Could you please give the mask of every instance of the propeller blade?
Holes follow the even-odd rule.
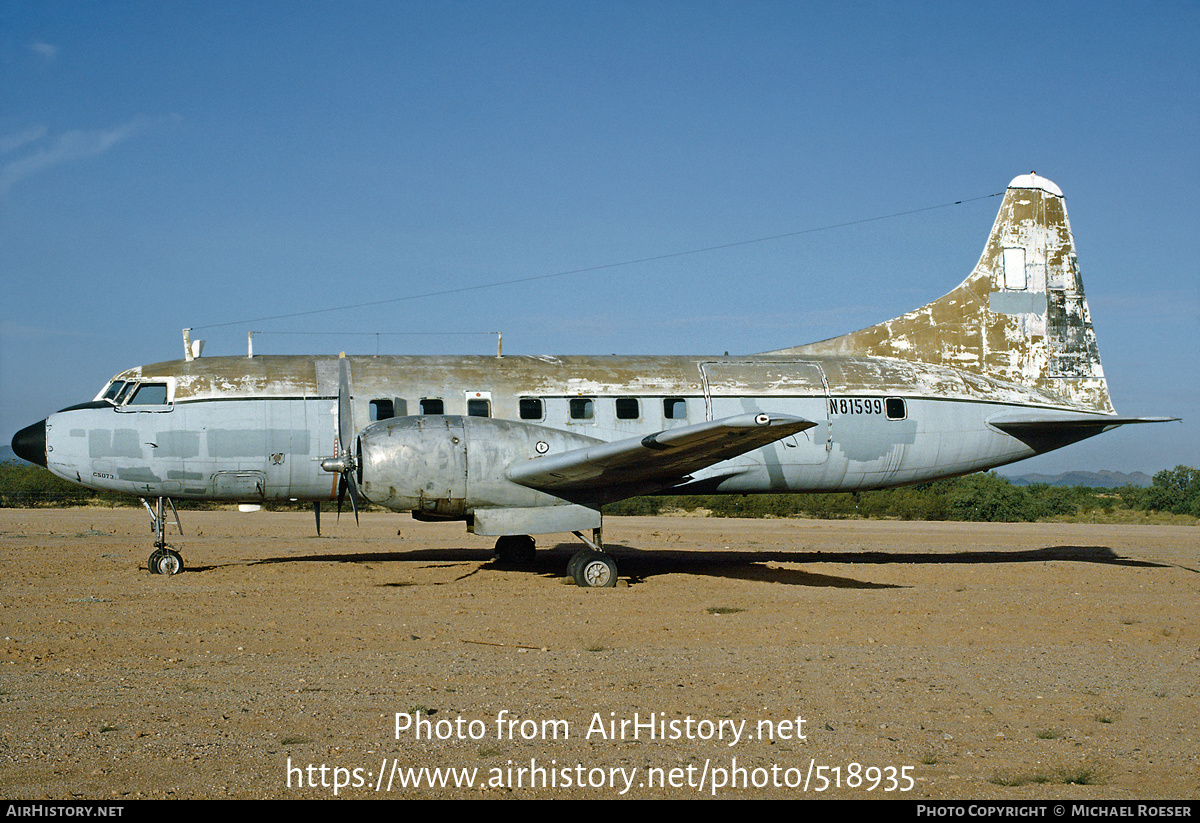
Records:
[[[351,471],[346,471],[345,476],[348,482],[351,503],[356,521],[356,525],[359,524],[359,494],[356,481]]]
[[[343,353],[339,360],[338,422],[338,428],[339,446],[343,454],[349,454],[351,450],[351,444],[354,435],[349,382],[349,367],[347,359]]]
[[[346,474],[348,479],[352,505],[355,513],[356,523],[359,524],[358,513],[361,495],[358,487],[358,482],[361,478],[362,462],[362,445],[361,440],[356,440],[355,445],[355,456],[352,468],[347,469]]]
[[[321,505],[319,501],[314,501],[313,504],[316,526],[316,532],[319,537],[321,533],[320,525]]]
[[[345,470],[340,476],[338,494],[338,516],[340,521],[340,514],[348,490],[353,512],[358,525],[359,521],[359,492],[351,470]]]
[[[348,490],[357,524],[359,520],[359,493],[355,479],[358,461],[361,457],[361,444],[356,457],[351,455],[354,431],[349,381],[349,363],[343,351],[339,360],[339,382],[337,404],[337,419],[338,457],[322,459],[321,467],[326,471],[339,473],[337,500],[338,520]],[[318,535],[319,533],[319,504],[314,504],[317,513]]]

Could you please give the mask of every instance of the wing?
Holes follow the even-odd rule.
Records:
[[[510,466],[506,474],[513,482],[569,499],[585,499],[606,502],[658,490],[682,481],[691,473],[815,426],[815,422],[792,416],[772,416],[760,413],[742,415],[662,431],[644,437],[603,443],[527,460]]]

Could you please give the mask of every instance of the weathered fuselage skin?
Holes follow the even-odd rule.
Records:
[[[1013,412],[1113,415],[1060,190],[1044,178],[1024,174],[1010,184],[983,255],[971,275],[947,296],[894,320],[821,343],[751,356],[356,356],[347,358],[354,429],[363,450],[359,480],[368,499],[398,510],[466,519],[477,509],[535,509],[571,502],[510,482],[504,470],[514,462],[748,413],[795,416],[816,424],[807,430],[646,491],[724,493],[846,491],[896,486],[988,469],[1045,451],[995,427],[988,420]],[[340,456],[355,445],[337,443],[339,359],[331,356],[202,357],[147,365],[121,372],[113,380],[166,387],[156,401],[117,404],[101,399],[52,415],[46,421],[46,464],[55,474],[90,487],[153,497],[239,501],[330,500],[337,496],[338,475],[321,469],[321,459]]]
[[[609,441],[748,412],[795,415],[818,425],[766,448],[715,466],[689,482],[710,492],[831,491],[900,485],[984,469],[1033,455],[1033,449],[985,424],[998,411],[1015,407],[1064,408],[1051,398],[949,370],[878,358],[818,357],[505,357],[350,357],[355,430],[366,437],[372,400],[389,400],[397,407],[417,410],[424,398],[442,399],[446,415],[467,416],[466,400],[481,392],[491,400],[491,417]],[[116,379],[174,383],[170,404],[114,407],[104,402],[50,416],[47,422],[48,466],[58,475],[93,487],[148,496],[235,500],[328,500],[336,496],[336,477],[320,469],[320,459],[337,455],[336,381],[323,386],[318,373],[336,374],[337,357],[259,356],[252,358],[206,358],[149,365],[121,373]],[[520,398],[541,398],[545,419],[520,421]],[[568,408],[571,398],[594,399],[591,419],[571,419]],[[638,419],[616,419],[616,399],[639,399]],[[664,400],[684,400],[685,417],[664,418]],[[889,398],[905,400],[903,417],[888,418],[885,405]],[[434,464],[453,459],[449,453],[430,453]]]

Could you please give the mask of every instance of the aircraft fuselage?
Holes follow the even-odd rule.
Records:
[[[450,357],[349,357],[355,431],[365,436],[369,426],[399,417],[422,415],[490,418],[561,431],[600,441],[614,441],[745,413],[797,416],[816,423],[812,428],[696,473],[660,491],[722,493],[845,491],[908,484],[986,469],[1033,455],[1036,450],[987,424],[988,417],[1015,407],[1064,408],[1032,391],[948,369],[883,358],[823,357]],[[59,476],[93,488],[140,495],[235,501],[330,500],[337,495],[337,478],[320,468],[320,459],[337,455],[337,357],[258,356],[210,358],[154,364],[119,373],[110,385],[127,384],[120,406],[102,398],[58,413],[47,419],[47,466]],[[415,475],[429,472],[424,465],[412,467]]]

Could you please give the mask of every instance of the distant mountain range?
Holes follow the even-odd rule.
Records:
[[[1015,486],[1025,486],[1041,483],[1053,486],[1081,486],[1097,488],[1117,488],[1129,485],[1147,487],[1152,484],[1152,477],[1142,472],[1127,473],[1108,471],[1091,472],[1071,471],[1056,475],[1032,474],[1005,477]]]
[[[1146,487],[1152,485],[1152,477],[1141,472],[1126,473],[1109,471],[1090,472],[1072,471],[1056,475],[1032,474],[1013,476],[1003,475],[1015,486],[1025,486],[1041,483],[1053,486],[1074,486],[1078,485],[1097,488],[1117,488],[1128,485]],[[0,462],[19,461],[9,445],[0,445]]]

